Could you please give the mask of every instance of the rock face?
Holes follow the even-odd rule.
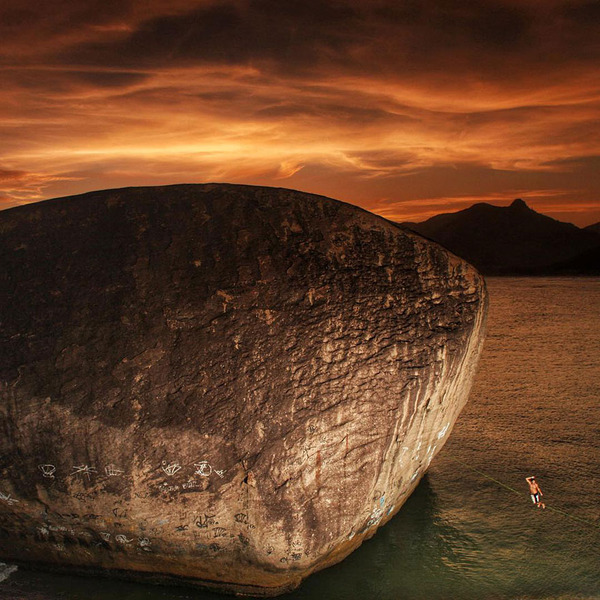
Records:
[[[80,571],[185,581],[236,593],[274,595],[296,587],[304,577],[345,557],[400,508],[444,443],[467,397],[482,341],[487,299],[482,278],[473,268],[440,247],[363,210],[329,199],[287,190],[229,185],[183,185],[103,191],[24,206],[0,212],[3,266],[0,395],[0,558]]]

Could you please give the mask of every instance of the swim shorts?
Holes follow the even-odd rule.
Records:
[[[536,504],[540,502],[540,497],[539,493],[534,493],[536,494],[531,494],[531,498],[533,503]]]

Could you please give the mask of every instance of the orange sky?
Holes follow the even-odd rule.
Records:
[[[394,220],[422,220],[437,213],[458,210],[481,200],[504,205],[521,196],[533,209],[581,226],[600,221],[600,3],[596,1],[528,0],[369,0],[65,0],[6,0],[0,9],[0,206],[7,207],[30,201],[112,187],[218,181],[290,187],[352,202]]]

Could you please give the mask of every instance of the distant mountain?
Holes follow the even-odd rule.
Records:
[[[561,222],[533,211],[522,199],[517,199],[509,207],[500,207],[482,203],[476,204],[467,209],[454,213],[437,215],[422,223],[401,223],[401,225],[437,242],[471,263],[485,275],[536,275],[549,274],[600,275],[600,234],[593,229],[598,225],[583,229],[572,224]]]
[[[584,228],[584,230],[589,231],[596,232],[594,233],[600,234],[600,222],[597,223],[593,224],[592,224]]]

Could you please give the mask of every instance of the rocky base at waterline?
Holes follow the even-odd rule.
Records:
[[[326,198],[280,189],[215,184],[109,190],[19,207],[0,213],[1,249],[7,278],[2,299],[2,352],[0,368],[0,559],[44,564],[55,568],[179,579],[234,593],[273,595],[295,588],[306,576],[347,556],[400,508],[446,440],[466,400],[482,341],[487,299],[481,276],[470,266],[437,245],[359,208]]]

